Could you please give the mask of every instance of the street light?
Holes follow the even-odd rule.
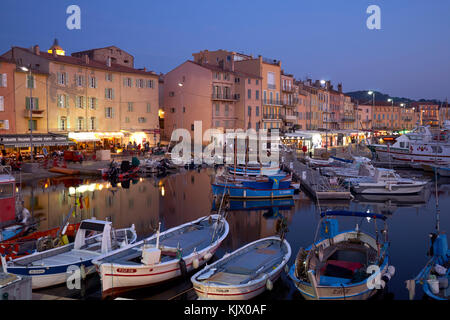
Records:
[[[373,99],[373,103],[372,114],[374,114],[375,110],[375,92],[371,90],[367,92],[369,93],[367,94],[372,95]]]
[[[182,86],[183,88],[183,83],[179,82],[178,85],[180,87],[181,103],[181,113],[182,113],[181,115],[182,123],[181,127],[183,128],[184,124],[184,114],[183,97],[183,92],[181,90]]]
[[[32,97],[32,91],[33,85],[31,85],[30,88],[30,106],[29,104],[30,110],[30,125],[29,123],[30,129],[30,159],[32,163],[34,159],[33,158],[33,126],[32,115],[32,111],[34,107]],[[20,69],[25,72],[28,72],[29,79],[32,80],[32,77],[31,64],[29,68],[28,68],[24,66],[21,66]],[[28,79],[26,79],[26,84],[28,81]]]
[[[328,150],[328,105],[326,105],[326,113],[325,111],[326,117],[326,153]],[[323,85],[327,84],[326,83],[326,81],[322,79],[321,81],[320,79],[320,84]]]
[[[394,112],[395,114],[394,109],[394,100],[391,98],[390,97],[387,101],[392,103],[392,113],[391,118],[392,126],[391,130],[392,128],[392,134],[394,130]]]

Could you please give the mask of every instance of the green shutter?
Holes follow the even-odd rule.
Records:
[[[39,98],[34,98],[35,102],[34,110],[38,110],[39,108]]]
[[[30,98],[28,97],[26,97],[26,109],[29,110],[30,108]]]
[[[105,98],[108,98],[108,90],[109,89],[105,88]]]

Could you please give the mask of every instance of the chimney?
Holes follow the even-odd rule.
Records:
[[[341,94],[342,92],[342,83],[339,83],[338,86],[338,90]]]
[[[83,54],[83,61],[85,64],[89,64],[89,57],[86,53],[84,56]]]
[[[33,50],[34,54],[39,55],[40,55],[40,49],[38,45],[35,45],[33,48]]]
[[[106,61],[106,63],[107,67],[111,67],[111,57],[108,57]]]
[[[331,86],[331,82],[332,81],[328,80],[326,82],[325,88],[326,86],[327,90],[332,90],[333,88],[332,84]]]

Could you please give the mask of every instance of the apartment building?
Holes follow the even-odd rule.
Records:
[[[99,49],[102,54],[96,55],[96,49],[90,50],[92,56],[101,60],[91,60],[88,54],[71,56],[66,56],[64,50],[55,42],[48,52],[43,52],[37,45],[30,49],[18,47],[14,47],[2,56],[13,61],[19,66],[31,67],[33,80],[36,87],[33,91],[38,99],[33,111],[33,123],[38,131],[63,134],[78,142],[100,142],[105,145],[111,145],[117,143],[125,144],[129,141],[141,144],[148,141],[152,145],[159,143],[158,95],[158,75],[145,69],[134,69],[124,64],[112,63],[112,57],[105,55],[104,49]],[[22,113],[23,106],[22,101],[28,96],[26,92],[19,91],[16,95],[16,109]],[[24,126],[16,123],[18,132],[22,132]],[[18,80],[24,82],[25,74],[19,75]],[[21,86],[19,81],[16,86]]]
[[[16,132],[15,119],[15,111],[14,76],[16,69],[16,65],[14,62],[0,57],[0,134],[10,134]]]

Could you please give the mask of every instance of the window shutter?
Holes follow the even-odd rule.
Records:
[[[126,87],[127,87],[127,78],[124,78],[123,81],[123,86]]]
[[[97,78],[94,78],[94,88],[97,88]]]
[[[65,74],[64,85],[67,85],[68,81],[68,74],[66,71]]]
[[[6,130],[10,129],[9,128],[9,120],[4,120],[4,125]]]
[[[63,97],[65,100],[65,106],[64,104],[65,108],[69,108],[69,96],[68,95],[64,95],[64,97]]]
[[[112,88],[111,91],[112,95],[111,98],[114,99],[114,88]]]
[[[114,74],[111,73],[111,81],[115,80],[114,79]]]
[[[7,87],[7,74],[5,74],[7,73],[3,74],[2,85],[3,87]]]
[[[0,96],[0,111],[4,111],[4,97],[2,96]]]
[[[34,98],[35,100],[36,105],[34,107],[35,110],[38,110],[39,108],[39,98]]]
[[[26,109],[29,110],[30,108],[30,98],[28,97],[26,97]]]
[[[105,118],[108,118],[108,109],[109,108],[105,107]]]
[[[105,98],[108,98],[108,90],[109,89],[105,88]]]
[[[111,107],[111,117],[114,118],[115,114],[115,112],[113,111],[115,111],[113,107]]]
[[[60,84],[61,84],[61,73],[59,72],[57,72],[57,83]]]
[[[0,74],[0,87],[1,87],[5,86],[3,84],[3,78],[4,74]]]

